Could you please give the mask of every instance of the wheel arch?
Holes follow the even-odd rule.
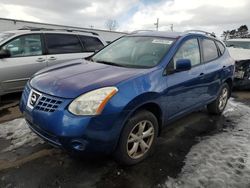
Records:
[[[131,117],[140,111],[145,110],[149,111],[150,112],[155,115],[156,119],[157,117],[158,125],[158,136],[159,136],[162,130],[164,122],[163,124],[163,112],[159,104],[156,103],[151,101],[147,101],[149,102],[146,102],[138,106],[131,111],[126,119],[125,124],[124,122],[124,126],[130,117]]]

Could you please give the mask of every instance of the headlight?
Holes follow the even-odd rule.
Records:
[[[113,96],[118,92],[118,89],[115,87],[106,87],[98,89],[97,89],[84,94],[77,98],[69,105],[68,110],[72,113],[76,115],[96,115],[101,113],[106,104],[110,99]]]

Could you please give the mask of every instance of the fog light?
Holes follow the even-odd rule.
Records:
[[[83,140],[74,140],[70,142],[72,143],[71,144],[72,148],[78,151],[84,151],[86,147],[87,143],[87,141]]]

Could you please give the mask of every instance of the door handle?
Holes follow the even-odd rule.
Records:
[[[46,60],[43,58],[39,58],[35,61],[40,62],[44,62]]]
[[[204,73],[200,73],[199,77],[200,76],[204,76]]]
[[[225,67],[227,66],[223,66],[223,69],[227,68]]]
[[[53,57],[53,56],[48,59],[50,60],[56,60],[56,57]]]

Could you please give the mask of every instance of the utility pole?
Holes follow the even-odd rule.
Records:
[[[88,26],[92,29],[95,27],[92,25]]]
[[[172,32],[173,32],[174,25],[173,24],[169,24],[172,26],[170,27]]]
[[[156,26],[156,30],[158,31],[159,25],[159,18],[157,18],[157,22],[153,24]]]

